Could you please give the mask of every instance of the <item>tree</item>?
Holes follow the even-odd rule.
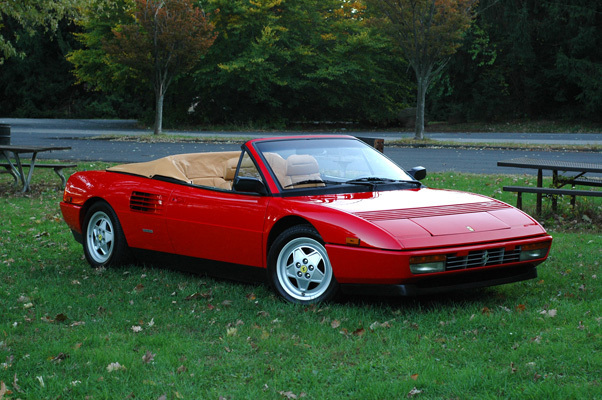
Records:
[[[263,124],[280,126],[289,123],[323,121],[338,121],[387,123],[395,118],[397,109],[407,106],[411,83],[405,78],[407,65],[403,59],[393,52],[390,40],[380,29],[370,23],[362,1],[336,0],[256,0],[209,0],[207,7],[219,8],[220,12],[213,20],[219,33],[219,37],[209,51],[202,68],[195,72],[197,95],[193,117],[204,123],[233,124]]]
[[[438,76],[449,60],[461,44],[464,34],[470,26],[474,17],[474,8],[478,0],[371,0],[384,14],[390,23],[388,27],[392,34],[395,42],[400,48],[412,67],[415,73],[417,84],[416,116],[415,139],[424,139],[424,122],[426,93],[434,77]]]
[[[120,25],[113,30],[114,38],[106,42],[104,48],[112,59],[131,68],[138,73],[140,78],[152,82],[155,94],[155,113],[154,134],[160,134],[162,130],[163,106],[165,94],[171,83],[193,68],[213,43],[217,35],[213,34],[214,26],[208,19],[204,11],[194,5],[192,0],[135,0],[135,9],[132,23]]]
[[[602,120],[602,16],[602,3],[585,0],[480,0],[477,12],[477,19],[467,34],[462,47],[452,56],[443,78],[447,84],[446,90],[429,94],[430,112],[437,112],[437,118],[444,118],[450,114],[455,121],[472,120],[541,119],[566,119],[582,123],[584,119],[598,122]]]
[[[83,0],[20,0],[18,1],[10,0],[8,1],[0,1],[0,30],[5,26],[5,18],[10,18],[26,29],[29,34],[34,35],[37,27],[44,27],[51,30],[55,30],[62,19],[67,16],[72,14]],[[11,31],[7,38],[1,31],[0,34],[0,65],[7,59],[14,56],[19,56],[23,57],[25,53],[17,51],[14,45],[14,41],[18,35],[18,31]]]
[[[17,53],[25,53],[26,57],[12,57],[7,59],[1,67],[0,80],[0,106],[3,116],[38,118],[42,117],[71,116],[75,106],[79,106],[81,102],[75,100],[79,93],[81,88],[74,85],[74,79],[69,70],[70,64],[64,59],[65,55],[75,43],[72,33],[75,28],[69,21],[63,20],[51,35],[41,27],[37,27],[37,32],[32,35],[13,21],[7,21],[7,26],[15,32],[18,38],[13,44]]]

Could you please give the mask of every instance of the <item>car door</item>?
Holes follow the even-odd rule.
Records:
[[[215,190],[196,187],[182,186],[172,191],[167,216],[167,224],[172,244],[177,254],[206,259],[259,267],[263,265],[264,254],[263,247],[263,231],[266,212],[270,197],[247,193],[242,193],[229,190]]]

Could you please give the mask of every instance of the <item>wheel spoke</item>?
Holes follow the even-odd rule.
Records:
[[[287,276],[295,278],[297,278],[295,262],[294,262],[286,267],[286,272]]]
[[[311,281],[314,282],[319,283],[323,281],[325,276],[325,275],[323,272],[316,268],[313,272],[312,274]]]
[[[302,262],[305,257],[305,253],[302,250],[301,248],[298,248],[294,249],[292,254],[293,256],[293,264],[299,263],[303,263]]]
[[[104,233],[104,241],[107,243],[112,243],[114,238],[114,235],[112,231],[110,230],[105,230]]]
[[[100,253],[105,256],[108,254],[109,254],[110,249],[110,245],[107,243],[100,243],[100,244],[98,248],[99,253]]]
[[[310,282],[310,280],[303,278],[299,278],[295,281],[297,281],[297,285],[300,291],[304,293],[305,292],[306,292],[309,286]]]
[[[318,252],[314,250],[311,254],[307,255],[306,257],[308,260],[310,265],[312,265],[315,267],[317,267],[320,263],[322,261],[322,257],[319,252]]]

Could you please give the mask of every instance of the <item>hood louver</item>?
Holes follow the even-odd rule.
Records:
[[[156,214],[160,214],[163,210],[163,203],[162,196],[158,194],[147,193],[141,192],[132,192],[130,199],[130,208],[131,210],[144,212]]]
[[[369,221],[379,221],[400,219],[421,218],[461,214],[477,213],[482,212],[487,212],[511,207],[501,202],[490,201],[486,202],[428,207],[415,208],[372,211],[355,213],[355,215]]]

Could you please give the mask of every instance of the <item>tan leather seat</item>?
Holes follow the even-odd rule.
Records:
[[[287,166],[287,161],[283,157],[276,153],[263,153],[265,158],[277,179],[283,187],[291,184],[290,177],[286,176]]]
[[[297,184],[299,182],[310,180],[322,180],[319,171],[319,166],[317,161],[313,156],[307,155],[290,155],[286,161],[286,174],[293,188],[316,187],[325,185],[323,183]]]
[[[239,158],[231,158],[226,161],[226,162],[224,166],[224,172],[223,176],[224,180],[229,181],[233,181],[235,176]]]

